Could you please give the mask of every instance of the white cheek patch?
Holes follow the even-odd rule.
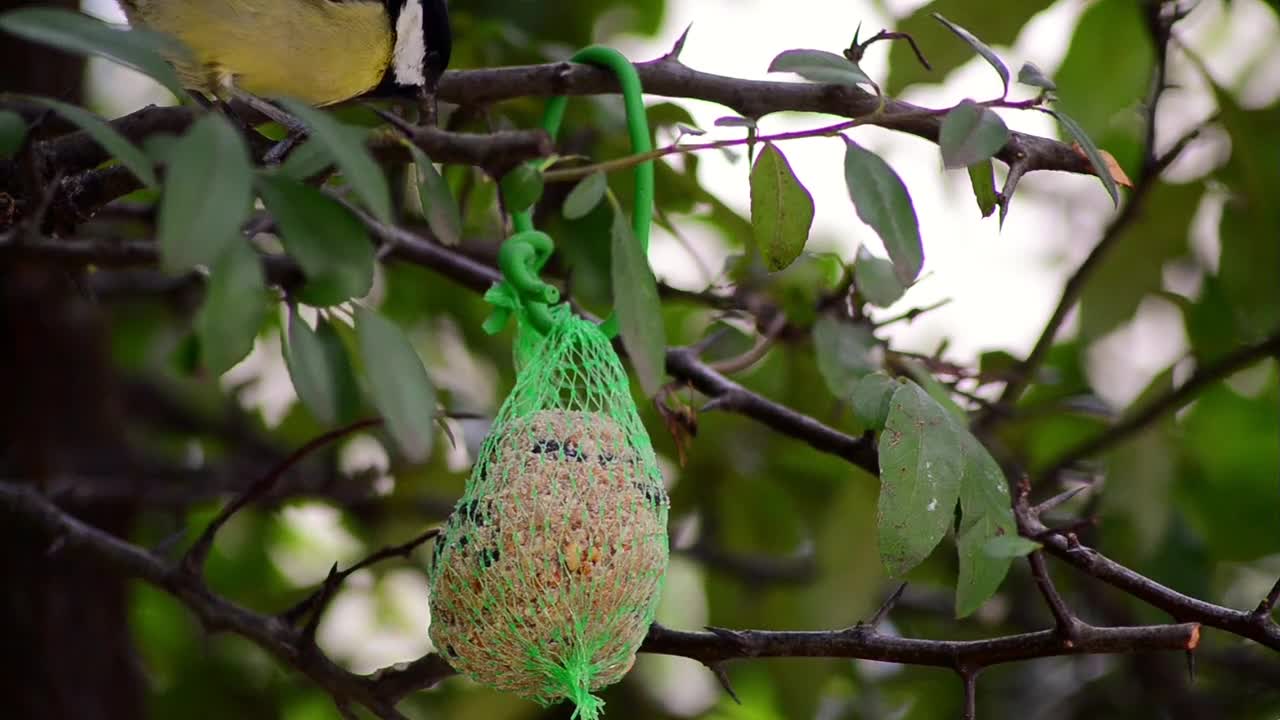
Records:
[[[399,85],[420,86],[425,85],[424,60],[426,49],[423,28],[423,11],[421,0],[405,0],[403,7],[397,21],[396,32],[396,42],[392,59],[395,80]]]

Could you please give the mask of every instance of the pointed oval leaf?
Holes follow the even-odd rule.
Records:
[[[27,135],[28,128],[22,116],[12,111],[0,111],[0,159],[5,159],[17,153],[22,147]]]
[[[885,427],[893,394],[899,387],[900,383],[882,372],[874,372],[861,378],[854,387],[853,396],[853,406],[856,417],[870,430],[879,431]]]
[[[107,122],[80,107],[49,98],[37,97],[28,97],[31,102],[42,105],[54,110],[86,133],[110,155],[131,171],[145,186],[154,187],[158,182],[152,162],[144,152],[118,132]]]
[[[757,128],[757,121],[751,118],[738,116],[726,116],[715,119],[714,125],[721,127],[738,127]]]
[[[278,224],[281,240],[287,253],[297,261],[307,279],[297,296],[306,304],[318,307],[335,305],[368,294],[373,282],[375,253],[365,226],[351,212],[320,190],[280,174],[260,174],[257,185],[264,204]]]
[[[964,460],[961,443],[961,430],[945,410],[914,382],[907,382],[894,392],[879,443],[879,459],[882,485],[878,505],[878,527],[881,559],[890,575],[899,578],[924,560],[945,536],[954,519],[954,509],[959,497]]]
[[[509,171],[500,181],[500,185],[506,211],[512,213],[523,212],[531,208],[541,196],[544,188],[544,181],[542,173],[535,167],[529,164],[521,164]]]
[[[163,268],[171,272],[184,271],[201,264],[210,265],[227,247],[240,239],[241,227],[248,217],[252,199],[252,168],[248,151],[238,133],[223,116],[210,113],[195,122],[184,136],[172,145],[168,153],[168,161],[157,221]]]
[[[438,240],[444,245],[456,247],[462,240],[462,223],[461,212],[447,182],[426,154],[414,144],[405,142],[413,155],[417,176],[417,185],[422,211],[428,225]]]
[[[320,317],[314,330],[295,312],[290,315],[284,355],[285,362],[299,399],[320,422],[330,426],[349,422],[358,411],[360,400],[352,366],[341,339],[328,321]]]
[[[566,197],[563,207],[563,214],[565,218],[572,220],[579,219],[587,215],[598,206],[603,199],[608,188],[607,177],[603,171],[596,171],[579,181]]]
[[[846,138],[845,177],[848,190],[860,219],[874,229],[883,241],[893,263],[899,280],[905,285],[910,285],[917,277],[922,267],[924,258],[917,217],[907,188],[895,171],[880,157]]]
[[[977,203],[983,218],[988,217],[995,211],[998,204],[998,198],[996,192],[993,162],[989,159],[969,165],[968,172]]]
[[[612,225],[611,274],[614,301],[620,335],[645,394],[651,398],[660,389],[665,372],[666,339],[661,306],[655,280],[646,256],[622,212],[615,212]]]
[[[794,49],[785,51],[775,57],[768,68],[769,72],[793,72],[813,82],[852,85],[863,84],[875,86],[874,82],[863,72],[857,64],[840,55],[826,51],[810,49]]]
[[[381,168],[365,146],[366,130],[343,124],[327,113],[295,100],[283,99],[282,104],[309,128],[311,140],[321,149],[325,150],[346,181],[367,209],[382,223],[391,223],[393,218],[390,189],[386,177]]]
[[[969,45],[993,67],[999,75],[1002,81],[1003,91],[1002,97],[1007,96],[1010,79],[1010,74],[1007,68],[995,52],[988,46],[967,30],[960,26],[948,20],[939,13],[933,13],[933,17],[940,22]]]
[[[963,430],[961,441],[964,454],[964,467],[960,492],[961,524],[957,539],[959,566],[955,611],[958,618],[967,616],[977,609],[996,592],[1010,567],[1010,557],[993,556],[986,551],[987,544],[994,538],[1017,535],[1016,523],[1013,515],[1007,481],[998,464],[982,444],[968,430]]]
[[[236,238],[212,265],[205,300],[195,319],[195,326],[205,367],[213,376],[220,376],[247,356],[252,349],[258,331],[266,317],[266,285],[259,257],[249,244]]]
[[[751,196],[751,214],[755,242],[770,271],[780,271],[791,265],[802,252],[807,242],[814,216],[814,203],[810,193],[797,178],[783,153],[773,143],[766,143],[755,162],[750,176]]]
[[[1050,91],[1056,90],[1056,84],[1049,78],[1034,64],[1030,62],[1026,62],[1021,67],[1018,73],[1017,82],[1030,86],[1039,88]]]
[[[357,305],[355,310],[357,338],[373,402],[382,415],[390,433],[405,456],[413,462],[422,462],[429,456],[435,435],[436,397],[435,389],[416,351],[400,328],[389,320],[369,309]]]
[[[100,55],[151,77],[180,98],[183,94],[183,86],[172,66],[165,60],[165,56],[181,58],[189,55],[184,45],[172,37],[141,29],[118,29],[82,13],[54,8],[34,8],[15,9],[0,15],[0,29],[30,41],[54,47],[75,54],[88,56]]]
[[[1004,121],[992,110],[966,99],[946,114],[941,124],[939,142],[945,168],[952,169],[966,167],[990,158],[1002,149],[1009,139],[1010,133]]]
[[[1012,559],[1025,556],[1041,548],[1041,543],[1017,535],[1003,535],[988,540],[983,547],[985,553],[992,558],[1003,559]]]
[[[280,173],[297,180],[304,181],[319,175],[332,165],[331,155],[324,148],[322,144],[309,138],[290,152],[278,169]]]
[[[854,275],[855,287],[870,304],[883,308],[891,305],[903,296],[905,288],[896,275],[893,263],[886,259],[877,257],[860,245],[854,267]]]
[[[1082,126],[1066,114],[1056,110],[1044,110],[1054,116],[1079,145],[1094,168],[1095,174],[1099,177],[1111,198],[1114,205],[1118,206],[1119,200],[1119,192],[1115,181],[1110,171],[1106,160]]]
[[[852,398],[855,388],[861,378],[879,368],[882,355],[878,342],[867,325],[844,321],[830,314],[822,314],[813,326],[813,340],[818,368],[830,391],[839,399],[847,401]]]

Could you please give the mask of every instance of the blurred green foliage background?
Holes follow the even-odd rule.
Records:
[[[1088,365],[1112,332],[1141,325],[1154,306],[1179,316],[1189,353],[1156,373],[1134,406],[1186,379],[1190,368],[1280,330],[1280,62],[1260,59],[1223,85],[1209,85],[1185,57],[1172,81],[1200,91],[1171,91],[1165,103],[1217,112],[1193,159],[1156,187],[1106,263],[1087,285],[1074,325],[997,439],[1034,474],[1128,411],[1102,399]],[[659,620],[675,628],[835,629],[869,616],[894,586],[880,566],[875,535],[876,478],[739,416],[707,414],[683,468],[661,418],[637,391],[637,400],[670,477],[675,548],[715,547],[744,557],[767,557],[805,570],[784,580],[742,576],[685,551],[676,553]],[[1100,490],[1068,508],[1101,519],[1082,539],[1136,570],[1189,595],[1235,607],[1253,606],[1280,573],[1280,374],[1273,358],[1208,388],[1196,402],[1098,459]],[[143,447],[192,473],[153,482],[149,495],[180,498],[141,516],[133,539],[153,546],[183,528],[201,527],[216,509],[196,484],[242,486],[274,456],[327,430],[294,401],[278,357],[280,318],[271,319],[251,360],[219,383],[191,367],[189,305],[171,298],[113,298],[108,305],[113,363],[123,376],[166,397],[183,422],[130,421],[129,433]],[[428,463],[410,467],[389,456],[373,433],[307,463],[297,496],[242,514],[222,533],[210,562],[214,589],[259,611],[279,611],[304,595],[336,562],[342,566],[441,520],[460,491],[485,422],[450,421],[457,447],[443,440]],[[978,705],[982,719],[1225,718],[1268,720],[1280,715],[1277,659],[1226,635],[1208,632],[1193,685],[1178,655],[1048,659],[995,668],[982,675]],[[743,661],[728,668],[742,705],[727,698],[708,671],[690,660],[643,655],[629,680],[605,692],[609,718],[928,720],[959,717],[962,694],[952,672],[836,660]],[[154,718],[320,720],[340,717],[329,698],[240,638],[205,635],[177,602],[146,586],[132,585],[128,622],[148,683],[148,712]],[[1137,0],[1059,1],[1083,6],[1077,24],[1050,31],[1071,38],[1056,79],[1062,104],[1133,177],[1138,173],[1145,130],[1140,122],[1154,59]],[[492,338],[479,330],[489,306],[424,269],[384,265],[375,293],[384,312],[410,332],[450,410],[491,415],[513,381],[510,332]],[[659,32],[667,7],[663,0],[563,0],[558,3],[454,1],[457,68],[554,61],[591,42]],[[425,569],[429,547],[409,562],[390,562],[351,578],[320,627],[320,643],[332,656],[361,671],[409,660],[428,652]],[[1051,621],[1020,562],[994,601],[963,623],[951,616],[957,562],[949,540],[917,571],[890,627],[907,637],[978,638],[1050,626]],[[937,80],[971,59],[971,51],[928,16],[939,11],[997,47],[1010,44],[1047,2],[939,0],[905,12],[897,28],[911,31],[936,68],[928,76],[901,43],[888,54],[886,93]],[[824,387],[810,342],[788,340],[739,379],[753,390],[850,433],[862,431],[846,406]],[[749,223],[699,177],[697,157],[658,166],[659,210],[675,228],[698,227],[698,239],[741,254]],[[564,188],[552,186],[539,223],[558,240],[557,272],[570,268],[572,295],[597,312],[609,304],[608,209],[568,222],[557,213]],[[813,321],[820,297],[837,286],[847,259],[813,254],[780,274],[756,276],[734,267],[726,278],[778,302],[798,325]],[[413,718],[567,718],[567,706],[544,710],[455,678],[407,700],[403,710]],[[567,151],[604,159],[629,152],[617,103],[595,98],[574,101],[563,134]],[[1051,566],[1068,600],[1090,623],[1121,624],[1168,621],[1149,607],[1062,566]],[[492,186],[459,167],[446,174],[466,208],[464,249],[488,253],[503,236]],[[670,344],[702,339],[717,316],[707,305],[673,294],[663,306]],[[482,117],[457,120],[460,129],[537,125],[541,101],[503,103]],[[679,101],[653,101],[651,119],[660,134],[692,119]],[[1255,0],[1203,0],[1197,13],[1242,5],[1276,29],[1275,9]],[[986,356],[959,360],[998,370],[1005,356],[995,347]],[[714,350],[726,357],[750,342],[737,332]],[[622,173],[610,179],[618,196],[628,198],[630,178]],[[1066,263],[1097,240],[1075,236]]]

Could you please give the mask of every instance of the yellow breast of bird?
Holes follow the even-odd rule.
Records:
[[[240,89],[264,97],[292,97],[317,106],[339,102],[369,91],[380,82],[392,56],[393,40],[385,10],[379,2],[332,2],[328,0],[137,0],[128,13],[132,22],[178,37],[191,49],[196,62],[179,65],[178,72],[189,87],[215,93],[219,84],[232,80]]]

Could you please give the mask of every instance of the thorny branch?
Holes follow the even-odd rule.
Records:
[[[395,706],[409,693],[430,687],[454,673],[441,658],[433,653],[402,667],[387,668],[370,675],[354,674],[331,661],[304,632],[279,617],[255,613],[214,593],[177,563],[76,520],[30,487],[0,481],[0,503],[61,547],[59,552],[74,552],[93,558],[116,571],[155,586],[184,603],[210,633],[229,632],[247,638],[330,693],[340,706],[360,704],[381,718],[403,718]],[[697,632],[673,630],[654,624],[645,640],[641,651],[689,657],[712,667],[727,661],[756,658],[807,657],[859,658],[972,671],[993,665],[1055,655],[1146,652],[1154,650],[1182,651],[1198,647],[1200,631],[1196,622],[1140,627],[1086,627],[1073,647],[1064,646],[1054,629],[977,641],[945,641],[895,637],[880,632],[872,625],[857,625],[835,631],[768,631],[713,629]]]
[[[1108,225],[1098,243],[1065,284],[1060,300],[1030,353],[1003,390],[995,407],[1008,410],[1017,401],[1047,357],[1060,329],[1079,299],[1087,283],[1115,245],[1124,237],[1129,226],[1140,218],[1146,198],[1156,186],[1161,175],[1199,133],[1199,128],[1195,128],[1160,155],[1156,149],[1156,113],[1167,84],[1167,54],[1173,23],[1182,17],[1180,11],[1166,12],[1164,2],[1147,2],[1147,27],[1155,52],[1150,94],[1146,102],[1144,155],[1138,178],[1126,203]],[[977,421],[977,428],[984,428],[1001,415],[997,412],[988,412]]]
[[[1039,518],[1054,502],[1031,507],[1023,491],[1016,509],[1021,533],[1043,543],[1045,552],[1170,614],[1178,623],[1140,627],[1096,627],[1076,619],[1052,584],[1041,552],[1031,554],[1032,574],[1054,616],[1056,628],[978,641],[943,641],[893,637],[877,629],[897,597],[890,599],[872,622],[834,631],[673,630],[653,625],[642,651],[684,656],[701,661],[721,677],[727,661],[771,657],[826,657],[859,658],[948,668],[959,674],[965,685],[965,717],[975,717],[975,680],[984,667],[1055,655],[1194,650],[1199,644],[1200,625],[1215,627],[1280,651],[1280,627],[1271,616],[1280,597],[1280,581],[1254,611],[1238,611],[1188,597],[1138,574],[1083,545],[1069,532],[1050,530]],[[432,686],[453,672],[436,654],[367,676],[349,672],[332,661],[314,643],[314,630],[328,600],[351,573],[388,558],[406,556],[435,534],[431,530],[402,545],[380,550],[347,570],[334,570],[317,590],[278,616],[256,614],[212,592],[201,579],[200,568],[218,529],[233,514],[266,493],[300,457],[352,427],[315,439],[233,500],[179,561],[173,561],[82,523],[32,488],[0,482],[0,503],[41,532],[62,552],[77,552],[168,592],[190,609],[210,632],[232,632],[252,641],[329,692],[346,717],[359,704],[381,718],[403,718],[395,705],[411,692]],[[81,132],[42,143],[25,155],[58,182],[32,206],[34,216],[50,215],[50,225],[70,236],[55,240],[0,233],[0,257],[11,254],[79,265],[154,266],[159,258],[154,243],[78,238],[68,231],[138,185],[123,167],[100,168],[105,152]],[[855,87],[741,80],[692,70],[680,63],[675,52],[638,67],[647,93],[717,102],[751,119],[782,111],[809,111],[854,119],[816,132],[870,124],[938,141],[940,112],[877,97]],[[731,410],[876,474],[879,465],[871,436],[853,437],[744,388],[701,359],[696,348],[670,348],[665,359],[669,373],[709,398],[704,410]],[[1147,18],[1157,47],[1157,68],[1148,104],[1147,151],[1136,188],[1093,252],[1067,284],[1060,303],[1033,350],[1006,388],[997,407],[1010,405],[1033,378],[1092,271],[1138,215],[1159,175],[1195,136],[1189,133],[1162,155],[1155,155],[1154,114],[1165,85],[1165,53],[1173,17],[1156,10]],[[441,100],[479,108],[511,98],[612,93],[618,88],[609,73],[586,66],[558,63],[536,66],[448,72],[440,86]],[[406,134],[436,161],[476,165],[495,175],[519,161],[551,153],[550,139],[538,131],[473,135],[409,128]],[[413,231],[381,223],[356,211],[391,260],[421,265],[473,290],[484,291],[499,277],[494,268]],[[1069,145],[1015,132],[997,157],[1011,165],[1011,183],[1028,170],[1054,170],[1092,174],[1090,163]],[[1255,348],[1247,348],[1202,373],[1095,442],[1066,453],[1060,466],[1097,451],[1181,404]],[[192,117],[184,108],[148,108],[112,122],[128,139],[138,142],[154,134],[183,132]],[[269,279],[285,287],[302,277],[291,259],[263,256]],[[374,150],[382,155],[402,150],[395,137],[374,141]],[[22,174],[13,163],[0,163],[0,185]],[[767,334],[755,353],[767,351]],[[1274,337],[1263,350],[1274,355]],[[271,149],[254,147],[259,158]]]

